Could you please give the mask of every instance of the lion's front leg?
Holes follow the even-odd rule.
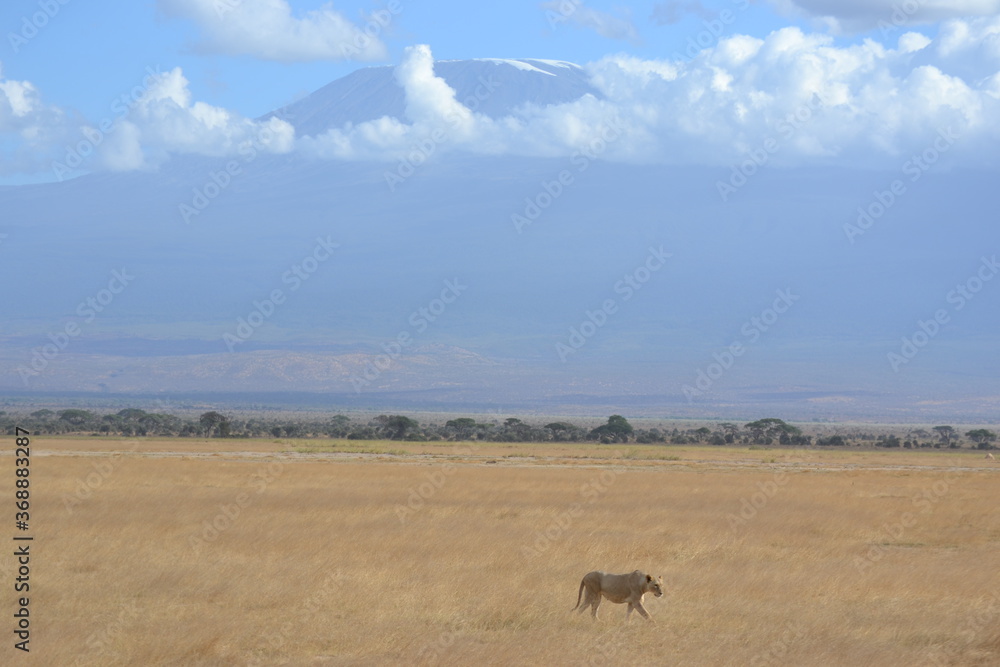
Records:
[[[643,606],[641,600],[632,603],[630,601],[629,608],[627,614],[631,612],[634,606],[636,611],[648,620],[652,622],[653,620]]]

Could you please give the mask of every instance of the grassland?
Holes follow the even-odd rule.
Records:
[[[33,453],[32,665],[398,664],[996,665],[1000,658],[1000,466],[973,452],[883,452],[573,445],[500,445],[323,441],[119,440],[68,438],[35,441]],[[604,603],[599,622],[571,612],[581,576],[591,569],[623,572],[638,568],[664,576],[668,592],[645,603],[656,622],[624,621],[625,607]],[[0,486],[13,488],[13,457],[2,456]],[[12,558],[0,562],[4,590],[14,576]]]

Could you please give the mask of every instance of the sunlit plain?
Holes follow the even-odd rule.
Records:
[[[569,446],[514,446],[466,444],[414,445],[410,452],[383,453],[388,443],[311,442],[311,451],[286,441],[214,442],[174,440],[138,441],[67,438],[36,442],[32,464],[35,534],[32,654],[48,664],[589,664],[834,665],[995,664],[1000,658],[998,466],[975,452],[819,452],[809,450]],[[625,606],[604,603],[599,621],[571,612],[582,576],[593,568],[622,573],[636,568],[665,577],[667,593],[645,603],[655,622],[635,618],[625,625]],[[7,477],[13,459],[1,459]]]

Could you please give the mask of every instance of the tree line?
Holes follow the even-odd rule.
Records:
[[[381,415],[371,418],[353,418],[340,414],[314,419],[296,419],[260,416],[248,417],[228,416],[217,411],[207,411],[195,419],[131,408],[108,414],[73,408],[61,410],[43,409],[15,417],[0,411],[0,429],[11,435],[17,425],[37,434],[87,434],[131,437],[304,438],[338,438],[366,440],[526,442],[577,442],[671,444],[824,446],[872,446],[890,448],[961,448],[996,449],[997,434],[985,428],[969,430],[963,436],[953,426],[941,425],[928,430],[915,428],[902,435],[866,433],[863,429],[853,429],[843,435],[812,436],[778,418],[764,418],[741,425],[729,422],[695,428],[635,428],[621,415],[611,415],[605,424],[590,429],[564,420],[535,425],[514,417],[482,423],[471,417],[460,417],[444,421],[423,423],[404,415]]]

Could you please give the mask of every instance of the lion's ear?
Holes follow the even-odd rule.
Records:
[[[653,580],[652,576],[647,574],[647,578],[646,576],[647,581],[653,581]]]

